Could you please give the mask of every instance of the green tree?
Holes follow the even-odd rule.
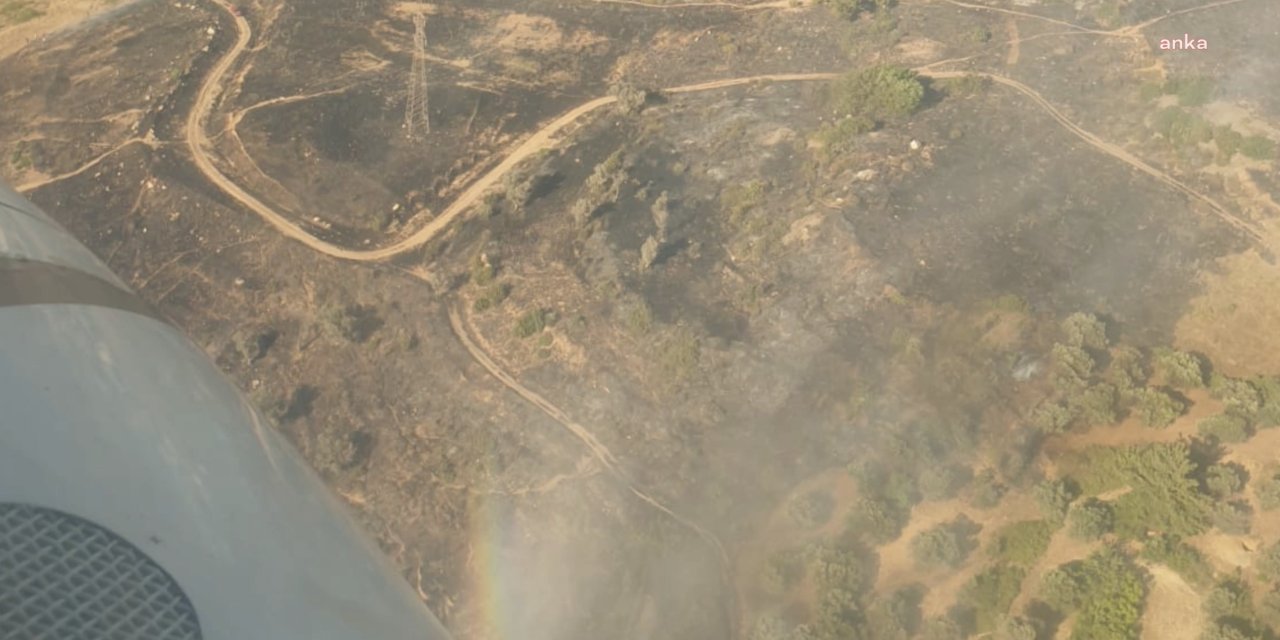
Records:
[[[970,502],[976,507],[983,509],[988,509],[997,505],[1003,496],[1007,489],[998,479],[994,471],[990,469],[984,469],[975,476],[970,488],[971,497]]]
[[[1200,637],[1200,640],[1262,640],[1264,636],[1249,633],[1228,622],[1214,622],[1207,627]]]
[[[1213,526],[1225,533],[1236,535],[1243,535],[1249,533],[1251,529],[1252,509],[1247,502],[1240,500],[1214,502],[1212,509],[1212,516]]]
[[[1208,586],[1213,580],[1214,572],[1208,561],[1199,551],[1183,542],[1180,537],[1171,535],[1158,535],[1147,539],[1142,550],[1142,557],[1152,562],[1163,564],[1181,575],[1188,583],[1197,587]]]
[[[1136,639],[1142,611],[1142,605],[1146,595],[1146,575],[1117,549],[1108,548],[1095,553],[1085,560],[1082,567],[1085,589],[1079,615],[1071,636],[1072,640]]]
[[[866,611],[866,627],[869,637],[878,640],[907,640],[915,635],[921,623],[921,604],[924,592],[923,586],[917,584],[897,589],[887,597],[876,600]]]
[[[1261,407],[1262,401],[1262,396],[1259,390],[1249,381],[1230,378],[1217,373],[1210,375],[1209,389],[1212,397],[1222,401],[1227,412],[1247,417],[1255,415]]]
[[[1224,443],[1237,443],[1245,441],[1252,435],[1248,420],[1240,415],[1225,413],[1209,417],[1200,421],[1197,426],[1198,433],[1202,436]]]
[[[1051,479],[1039,483],[1032,489],[1032,496],[1046,517],[1056,522],[1060,522],[1064,520],[1071,503],[1079,495],[1075,487],[1068,481],[1064,479]]]
[[[1162,348],[1155,351],[1154,358],[1156,369],[1168,384],[1177,388],[1192,388],[1204,386],[1204,366],[1200,358],[1193,354],[1168,348]]]
[[[1226,579],[1216,583],[1203,600],[1202,606],[1208,619],[1216,621],[1225,618],[1247,619],[1252,617],[1252,610],[1251,597],[1247,584],[1239,577]]]
[[[1075,418],[1072,409],[1062,402],[1046,401],[1036,407],[1028,418],[1030,425],[1045,434],[1053,434],[1065,432]]]
[[[862,117],[877,122],[884,122],[902,119],[916,111],[924,97],[924,88],[914,71],[892,66],[875,66],[853,71],[837,78],[832,84],[830,93],[832,110],[840,117]]]
[[[1223,463],[1209,466],[1205,471],[1205,487],[1211,495],[1220,499],[1229,497],[1238,493],[1244,488],[1248,478],[1248,474],[1244,467],[1237,463]]]
[[[1088,498],[1071,511],[1068,532],[1072,537],[1083,540],[1095,540],[1110,532],[1114,525],[1114,511],[1109,503],[1094,498]]]
[[[1096,447],[1085,450],[1083,464],[1075,476],[1085,494],[1094,494],[1127,486],[1131,489],[1113,502],[1116,533],[1126,538],[1141,539],[1151,530],[1182,535],[1191,535],[1203,531],[1209,522],[1208,504],[1204,495],[1200,493],[1196,465],[1192,462],[1190,448],[1186,442],[1173,442],[1124,447]]]
[[[1254,483],[1254,492],[1262,509],[1269,511],[1280,507],[1280,472],[1271,467],[1265,474]]]
[[[1001,617],[1005,615],[1021,588],[1021,584],[1025,576],[1025,568],[1001,563],[992,566],[979,573],[963,588],[958,601],[970,610],[973,619],[974,631],[979,634],[993,632]]]
[[[1068,399],[1068,405],[1083,424],[1090,426],[1101,426],[1114,424],[1118,418],[1118,407],[1119,397],[1115,387],[1107,383],[1099,383],[1088,386]]]
[[[1093,373],[1095,363],[1092,357],[1084,350],[1079,347],[1058,343],[1051,348],[1055,388],[1064,393],[1070,393],[1086,386]]]
[[[975,546],[974,536],[980,528],[966,517],[962,515],[952,521],[939,524],[917,535],[911,542],[912,555],[919,565],[933,567],[939,566],[958,567],[966,559]]]
[[[952,464],[928,465],[921,471],[918,483],[920,492],[923,498],[929,500],[940,500],[952,498],[970,479],[972,474],[968,467],[954,463]]]
[[[1081,312],[1076,312],[1064,319],[1060,327],[1064,342],[1068,345],[1074,347],[1102,351],[1107,349],[1108,343],[1105,326],[1095,315]]]
[[[930,619],[923,624],[920,640],[963,640],[966,636],[962,627],[956,620],[948,616],[939,616]]]
[[[1185,402],[1166,391],[1154,388],[1143,388],[1134,391],[1135,411],[1144,424],[1149,427],[1162,428],[1170,425],[1185,412],[1187,407]]]
[[[824,545],[813,545],[805,549],[805,557],[807,561],[806,574],[812,578],[820,591],[840,590],[857,595],[865,594],[874,583],[876,572],[876,557],[874,553],[858,545],[843,547]]]
[[[794,522],[804,528],[814,528],[819,527],[827,523],[831,516],[835,505],[835,501],[829,492],[815,489],[793,499],[788,506],[788,514]]]
[[[1260,578],[1264,580],[1273,582],[1280,581],[1280,543],[1275,543],[1262,550],[1255,565],[1257,571]]]
[[[761,586],[770,593],[777,594],[784,593],[795,585],[803,578],[805,570],[804,555],[802,551],[797,549],[789,549],[776,552],[769,557],[761,575]]]
[[[994,635],[995,640],[1038,640],[1040,633],[1040,629],[1031,619],[1015,616],[1009,616],[1002,619]]]
[[[1138,388],[1145,384],[1149,375],[1144,363],[1145,359],[1141,351],[1131,346],[1119,346],[1112,350],[1110,362],[1107,371],[1107,379],[1119,389],[1126,392],[1133,389]]]

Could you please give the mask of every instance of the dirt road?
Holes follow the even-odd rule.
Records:
[[[587,429],[575,422],[563,411],[537,393],[526,387],[500,366],[471,338],[470,333],[459,309],[454,305],[449,308],[449,317],[452,330],[459,341],[475,360],[493,376],[509,389],[545,413],[581,441],[602,467],[620,482],[637,498],[664,514],[702,539],[715,550],[722,569],[721,580],[734,602],[725,613],[732,625],[738,618],[731,559],[724,544],[716,535],[688,518],[676,512],[646,492],[621,468],[617,457]],[[729,637],[737,638],[736,630]]]

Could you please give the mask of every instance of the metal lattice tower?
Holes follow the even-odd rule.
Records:
[[[420,13],[412,16],[415,27],[414,42],[414,53],[408,87],[408,95],[405,111],[405,127],[407,135],[412,138],[421,133],[430,133],[430,125],[428,111],[428,97],[426,73],[426,38],[425,34],[426,16]]]

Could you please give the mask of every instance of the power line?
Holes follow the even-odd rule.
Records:
[[[405,120],[404,127],[410,139],[420,134],[430,134],[430,125],[428,109],[428,93],[426,73],[426,37],[425,32],[426,18],[424,14],[419,13],[412,16],[415,27],[413,60],[408,85],[408,94],[405,111]]]

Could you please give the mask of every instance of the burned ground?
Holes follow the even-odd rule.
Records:
[[[763,595],[754,575],[769,553],[808,541],[850,538],[841,521],[865,491],[841,483],[871,458],[916,455],[915,432],[953,439],[936,460],[981,475],[992,468],[1014,490],[994,512],[951,498],[925,503],[903,528],[912,534],[964,512],[985,523],[984,545],[1012,513],[1036,517],[1026,488],[1051,470],[1025,436],[1027,416],[1050,386],[1045,373],[1019,378],[1049,360],[1058,320],[1081,309],[1098,315],[1124,344],[1194,348],[1236,375],[1280,372],[1247,361],[1250,349],[1214,325],[1264,326],[1277,315],[1265,301],[1237,299],[1266,267],[1255,241],[1231,229],[1207,207],[1094,147],[1009,86],[932,80],[916,114],[862,135],[839,153],[822,147],[820,131],[831,121],[826,81],[775,82],[656,97],[637,112],[605,107],[502,179],[486,201],[424,247],[378,263],[336,262],[282,236],[208,181],[188,157],[182,127],[202,79],[235,38],[230,17],[210,5],[154,2],[0,62],[4,172],[203,347],[302,451],[460,638],[500,637],[511,629],[541,629],[537,637],[725,638],[734,626],[744,638],[758,607],[798,622],[817,609],[807,581],[781,597]],[[1220,76],[1215,99],[1246,112],[1203,106],[1204,117],[1230,117],[1248,134],[1276,126],[1261,44],[1232,49],[1227,31],[1246,24],[1245,42],[1260,38],[1272,7],[1255,0],[1172,18],[1138,37],[1054,35],[1063,25],[940,3],[902,2],[890,13],[842,22],[821,6],[748,11],[722,7],[659,8],[610,3],[490,2],[415,5],[362,2],[245,5],[255,37],[205,124],[222,169],[267,203],[329,242],[375,248],[425,225],[520,138],[622,80],[647,89],[767,73],[840,72],[886,62],[913,67],[955,58],[954,70],[994,70],[1031,86],[1083,128],[1123,147],[1267,230],[1274,215],[1232,170],[1268,190],[1274,164],[1192,162],[1160,135],[1148,123],[1172,94],[1144,101],[1139,88],[1163,77]],[[432,134],[412,141],[402,128],[405,84],[412,55],[412,11],[426,11]],[[811,536],[779,520],[797,487],[816,486],[837,495],[834,522]],[[1155,11],[1044,3],[1027,11],[1105,31],[1156,17]],[[1225,46],[1204,59],[1153,58],[1149,39],[1196,25]],[[906,537],[882,546],[881,588],[896,588],[912,573]],[[725,544],[728,572],[705,537],[630,493],[627,480]],[[940,580],[925,609],[950,607],[961,584],[982,567],[972,563]],[[530,392],[564,413],[545,410],[481,363],[463,336]],[[612,470],[564,422],[585,427],[619,461]],[[1089,551],[1054,539],[1062,563]],[[1071,435],[1102,443],[1125,426]],[[494,619],[485,601],[501,603],[505,617]]]

